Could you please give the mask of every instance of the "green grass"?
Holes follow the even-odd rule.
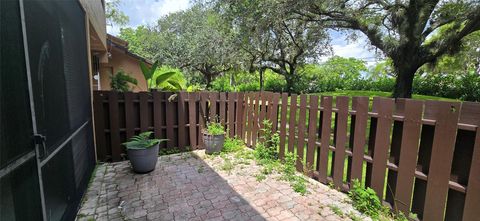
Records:
[[[315,95],[334,96],[351,96],[349,97],[358,96],[366,96],[370,97],[370,100],[373,100],[373,97],[391,97],[391,93],[389,92],[373,91],[360,91],[350,90],[347,90],[343,91],[325,92],[319,93],[315,93]],[[426,100],[430,100],[449,101],[458,101],[458,100],[447,98],[431,96],[414,94],[413,99]]]

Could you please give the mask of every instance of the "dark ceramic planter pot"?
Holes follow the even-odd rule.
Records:
[[[210,135],[206,133],[203,133],[203,140],[205,147],[205,152],[208,154],[216,153],[221,151],[223,148],[225,139],[225,135],[224,134],[218,135]]]
[[[159,144],[158,144],[154,146],[146,149],[128,149],[127,151],[128,157],[132,166],[134,171],[137,173],[146,173],[150,172],[154,170],[158,159]]]

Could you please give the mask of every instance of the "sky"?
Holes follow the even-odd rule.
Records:
[[[190,0],[121,0],[120,10],[124,12],[129,18],[129,22],[128,27],[135,27],[141,25],[152,25],[161,17],[177,11],[188,9],[191,5]],[[344,33],[333,31],[329,31],[331,39],[333,54],[344,57],[352,57],[366,61],[367,66],[371,66],[378,62],[378,58],[368,45],[366,37],[362,34],[354,41],[350,41],[346,39],[347,35]],[[119,27],[113,27],[107,26],[107,32],[116,36],[119,32]],[[328,57],[324,57],[320,59],[324,61],[328,59]]]

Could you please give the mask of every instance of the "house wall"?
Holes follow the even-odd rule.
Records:
[[[111,56],[108,64],[102,64],[101,67],[100,74],[101,90],[111,90],[110,83],[111,82],[110,78],[112,74],[117,72],[122,69],[128,74],[133,77],[137,79],[138,85],[133,88],[133,91],[137,92],[140,91],[147,91],[147,87],[138,60],[124,53],[125,52],[114,47],[112,47],[111,51]]]

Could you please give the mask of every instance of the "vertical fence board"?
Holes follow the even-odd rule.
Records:
[[[148,130],[148,100],[149,94],[146,92],[140,92],[139,95],[139,105],[140,123],[140,128],[141,132],[149,131]]]
[[[343,188],[343,178],[344,170],[345,154],[345,150],[347,135],[348,106],[349,101],[349,97],[341,96],[336,98],[336,107],[338,110],[336,120],[337,122],[335,134],[335,154],[333,172],[333,179],[335,186],[339,188]]]
[[[280,142],[279,157],[280,159],[284,159],[285,150],[286,130],[287,115],[288,109],[287,111],[288,103],[288,94],[284,93],[282,93],[281,109],[280,130]]]
[[[97,160],[104,160],[106,157],[106,148],[107,150],[105,135],[105,112],[103,102],[105,100],[105,96],[107,96],[102,92],[100,92],[94,91],[94,112],[95,134],[96,147],[97,155]]]
[[[248,146],[252,146],[252,142],[253,120],[253,110],[254,94],[251,92],[247,94],[247,101],[246,105],[247,119],[246,135],[247,143]]]
[[[255,93],[255,101],[253,109],[253,113],[252,134],[252,146],[255,147],[257,142],[259,129],[260,122],[259,121],[260,106],[261,98],[261,94],[262,93],[259,92]]]
[[[231,138],[235,136],[235,100],[237,97],[235,93],[228,93],[227,114],[228,121],[227,119],[229,135],[230,138],[231,136]]]
[[[306,162],[306,166],[308,169],[308,175],[310,176],[314,175],[312,173],[313,168],[316,143],[317,132],[317,128],[318,102],[318,96],[312,95],[310,96],[309,107],[310,105],[309,113],[308,136],[307,134],[308,140],[307,147]]]
[[[397,182],[395,192],[395,204],[394,208],[407,214],[410,212],[410,207],[413,190],[414,178],[417,160],[417,155],[412,153],[417,153],[419,148],[420,133],[421,127],[421,121],[423,110],[423,102],[414,100],[406,100],[405,103],[403,127],[401,142],[400,158],[398,168]]]
[[[446,202],[449,181],[457,128],[457,124],[459,116],[460,103],[427,101],[426,103],[425,112],[432,112],[435,116],[436,120],[435,131],[433,140],[431,157],[430,161],[425,199],[423,218],[425,220],[443,220]]]
[[[368,113],[369,97],[353,97],[352,107],[355,112],[354,133],[350,135],[353,136],[352,160],[351,175],[351,181],[356,180],[361,181],[362,179],[364,151],[366,143],[366,134],[368,117]]]
[[[219,109],[219,115],[218,113],[220,120],[219,118],[219,122],[222,124],[220,125],[225,125],[226,120],[226,113],[225,115],[226,109],[226,96],[225,92],[221,92],[220,94]],[[226,129],[227,127],[225,126],[224,128]]]
[[[277,131],[278,127],[278,109],[280,94],[276,93],[275,92],[272,96],[272,105],[270,106],[271,112],[270,110],[270,115],[269,117],[272,123],[273,127],[272,126],[273,131]]]
[[[133,110],[134,106],[133,102],[134,94],[131,92],[125,92],[124,95],[124,99],[125,99],[124,103],[125,109],[125,117],[126,135],[127,139],[128,139],[135,135],[135,133],[134,128],[135,130],[134,123],[134,114]]]
[[[394,100],[389,98],[378,98],[378,97],[374,99],[373,104],[378,114],[374,148],[371,178],[371,185],[372,189],[376,192],[380,199],[383,199],[383,194],[384,190],[386,167],[387,161],[390,142],[390,136],[392,125],[392,117],[394,105]]]
[[[122,154],[120,138],[119,123],[119,116],[118,97],[118,93],[114,91],[111,91],[107,94],[109,94],[109,108],[110,120],[109,118],[110,124],[110,133],[112,156],[112,160],[115,161],[119,161],[121,158],[121,152]]]
[[[296,136],[295,131],[296,127],[296,123],[297,95],[292,94],[290,97],[290,112],[289,121],[288,128],[289,126],[288,139],[288,150],[291,154],[292,153],[294,152],[295,136]]]
[[[239,139],[240,137],[243,141],[245,137],[245,133],[244,129],[246,124],[246,119],[245,108],[246,110],[245,103],[245,95],[242,91],[241,93],[237,93],[236,108],[236,126],[235,131],[236,129],[236,135],[240,134],[239,137]]]
[[[328,157],[329,149],[330,145],[331,131],[332,104],[332,96],[322,96],[321,101],[321,106],[323,109],[323,115],[321,125],[321,145],[319,153],[318,161],[318,165],[319,181],[323,183],[327,183]]]
[[[203,131],[206,127],[206,122],[208,118],[207,101],[208,103],[208,93],[204,92],[202,92],[198,95],[200,96],[199,107],[199,112],[200,110],[199,117],[199,132],[198,137],[199,135],[198,144],[199,146],[203,148],[204,146],[202,137],[203,135]]]
[[[189,119],[189,131],[190,145],[192,149],[198,149],[197,142],[197,134],[196,115],[196,106],[197,94],[195,93],[188,93],[188,103],[189,115],[188,113]]]
[[[302,94],[301,96],[300,94],[300,108],[299,112],[298,129],[297,151],[297,154],[296,167],[298,171],[303,171],[303,166],[305,142],[306,117],[307,99],[306,95]]]
[[[167,142],[167,148],[171,149],[175,147],[175,140],[172,139],[175,137],[174,132],[174,122],[176,114],[175,111],[174,107],[174,103],[172,101],[168,101],[167,98],[168,98],[173,94],[171,93],[165,93],[165,97],[166,101],[165,100],[166,106],[166,124],[167,130],[166,132],[167,136],[169,139]]]
[[[186,111],[185,106],[185,92],[179,92],[178,95],[177,109],[178,121],[178,136],[177,134],[178,140],[178,146],[180,150],[185,150],[187,135],[185,129],[186,131],[185,115]]]
[[[164,113],[161,99],[162,101],[163,94],[160,93],[156,91],[152,91],[153,101],[153,117],[154,123],[153,121],[154,129],[154,134],[156,138],[163,139],[165,138],[164,133],[162,127],[164,117]],[[161,146],[159,147],[163,148],[165,147],[165,143],[163,143],[159,145]]]
[[[264,133],[263,128],[264,130],[264,125],[263,121],[265,120],[267,112],[267,104],[269,97],[269,93],[267,92],[260,92],[259,107],[258,127],[259,140],[262,142],[263,142],[263,137]]]
[[[214,92],[210,92],[209,95],[209,120],[210,122],[214,122],[219,121],[217,111],[217,107],[218,93]]]
[[[466,194],[463,218],[464,221],[475,220],[480,220],[479,212],[480,210],[480,127],[477,127],[475,140],[474,151],[472,157],[471,166],[470,170],[467,190]]]

